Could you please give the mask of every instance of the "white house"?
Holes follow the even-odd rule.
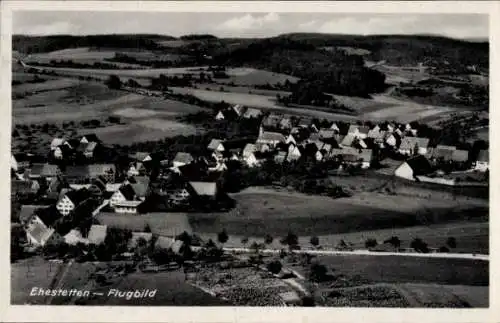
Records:
[[[286,138],[280,133],[274,132],[269,132],[263,131],[259,136],[256,142],[258,144],[267,144],[271,147],[275,147],[277,144],[286,142]]]
[[[53,151],[58,147],[64,144],[66,140],[63,138],[54,138],[51,143],[50,145],[50,149]]]
[[[35,215],[30,220],[26,227],[25,232],[26,232],[27,240],[30,245],[37,246],[44,246],[51,238],[56,231],[52,228],[47,227],[39,217]]]
[[[125,200],[121,200],[119,201],[115,201],[113,206],[116,213],[127,214],[137,214],[138,212],[137,210],[138,206],[144,201],[136,201],[138,200],[131,201]]]
[[[84,201],[89,197],[89,193],[84,190],[71,190],[62,194],[62,196],[59,200],[56,205],[56,209],[62,214],[60,215],[66,216],[72,212],[78,205]]]
[[[247,154],[244,158],[245,163],[249,166],[247,167],[254,167],[258,165],[259,163],[253,152]]]
[[[257,148],[255,144],[247,143],[249,144],[246,144],[242,152],[242,157],[245,158],[251,154],[252,154],[257,151]]]
[[[395,175],[402,178],[414,181],[416,176],[429,174],[433,170],[429,162],[425,156],[421,155],[416,156],[412,157],[407,160],[400,165],[395,171]]]
[[[220,111],[216,114],[215,119],[218,120],[224,120],[225,118],[225,117],[222,111]]]
[[[489,168],[489,150],[480,150],[476,161],[475,162],[474,169],[479,171],[486,172]]]
[[[301,157],[301,153],[299,149],[296,145],[292,144],[288,147],[287,161],[290,161],[297,160]]]

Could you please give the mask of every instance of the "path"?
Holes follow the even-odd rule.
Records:
[[[75,260],[71,259],[57,270],[59,271],[54,276],[52,281],[48,289],[54,290],[58,290],[62,285],[64,281],[64,279]],[[44,303],[48,305],[50,305],[53,299],[53,296],[47,296],[45,299]]]

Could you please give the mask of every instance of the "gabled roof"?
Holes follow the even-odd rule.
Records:
[[[71,200],[75,206],[77,206],[84,201],[90,197],[89,191],[85,189],[81,189],[79,190],[71,190],[66,193],[65,196]]]
[[[341,143],[342,146],[351,146],[356,138],[352,133],[350,133],[344,137]]]
[[[56,148],[62,151],[63,156],[71,155],[74,152],[72,148],[67,145],[61,145]]]
[[[89,230],[88,237],[89,242],[97,245],[98,244],[104,243],[107,233],[107,226],[105,225],[92,225]]]
[[[235,104],[232,108],[236,113],[237,114],[239,115],[237,116],[241,116],[243,113],[245,109],[244,107],[238,104],[236,106]]]
[[[63,145],[66,140],[65,138],[53,138],[53,140],[51,142],[50,146],[53,147],[57,147],[61,145]]]
[[[133,159],[141,162],[147,159],[147,158],[151,158],[149,153],[147,152],[136,152],[130,156]]]
[[[283,135],[283,134],[276,132],[268,132],[264,131],[258,138],[257,141],[272,141],[285,142],[286,140],[286,139]]]
[[[128,185],[124,185],[119,188],[119,192],[124,196],[126,200],[134,200],[135,196],[135,191],[131,184],[126,184]]]
[[[89,142],[85,149],[85,152],[93,152],[97,146],[99,144],[96,142]]]
[[[100,141],[96,134],[94,133],[89,133],[91,134],[86,134],[82,136],[82,140],[84,137],[89,143],[92,142],[100,142]]]
[[[359,131],[359,126],[357,125],[350,125],[347,132],[349,134],[356,133],[356,131]]]
[[[146,184],[146,182],[139,182],[132,184],[130,184],[134,192],[137,197],[145,197],[147,193],[149,186],[149,180]]]
[[[254,144],[248,143],[244,148],[242,153],[244,157],[248,156],[248,155],[257,151],[256,145]]]
[[[45,209],[49,207],[48,205],[22,205],[21,208],[19,215],[19,219],[20,223],[27,223],[30,219],[35,213],[36,210],[41,209]]]
[[[469,152],[466,150],[460,150],[456,149],[458,150],[454,150],[451,157],[453,161],[458,162],[464,162],[468,161],[469,157]]]
[[[411,169],[413,170],[413,175],[415,176],[428,174],[433,171],[432,170],[431,164],[429,162],[425,157],[421,155],[418,155],[408,159],[406,162]]]
[[[191,181],[189,183],[198,196],[209,196],[213,197],[216,195],[217,191],[217,187],[215,182],[201,182]]]
[[[359,128],[358,126],[359,133],[365,134],[367,135],[370,130],[371,129],[367,126],[360,126]]]
[[[404,137],[401,142],[400,149],[414,149],[416,145],[420,148],[427,148],[429,144],[429,140],[428,138],[414,137]]]
[[[212,139],[207,147],[210,150],[216,150],[219,146],[220,145],[223,143],[223,140],[219,139]]]
[[[489,162],[489,150],[480,150],[477,159],[477,161],[482,162]]]
[[[173,161],[176,162],[188,164],[195,160],[194,159],[191,154],[183,152],[178,152],[175,157]]]
[[[45,164],[36,163],[32,165],[31,170],[31,175],[35,175],[45,177],[54,177],[58,175],[60,171],[59,166],[58,166],[54,164],[49,164],[45,163]]]
[[[261,115],[261,111],[257,109],[252,108],[248,108],[246,112],[243,115],[244,118],[257,118]]]
[[[78,148],[80,144],[80,140],[76,139],[70,139],[66,141],[65,144],[69,145],[72,149],[74,149]]]
[[[43,240],[44,241],[47,241],[54,233],[54,229],[50,228],[43,223],[37,221],[30,225],[27,229],[27,231],[37,243],[41,244]]]

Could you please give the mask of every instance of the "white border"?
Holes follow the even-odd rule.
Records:
[[[166,322],[332,322],[336,321],[407,322],[498,322],[500,317],[494,310],[499,308],[497,285],[495,279],[498,275],[495,268],[499,268],[498,252],[495,246],[500,246],[499,236],[500,221],[496,218],[498,207],[494,202],[498,196],[497,170],[492,166],[491,177],[491,195],[490,242],[490,308],[469,310],[449,309],[405,309],[291,308],[200,307],[123,307],[33,306],[10,306],[10,263],[8,259],[9,234],[1,234],[3,250],[0,285],[0,321],[45,322]],[[67,11],[138,11],[201,12],[300,12],[399,13],[486,13],[490,15],[491,72],[496,71],[496,74],[490,72],[490,93],[491,107],[499,102],[498,97],[500,92],[499,37],[497,33],[500,29],[499,17],[500,3],[496,1],[419,1],[315,2],[273,2],[233,1],[163,2],[147,1],[143,2],[123,1],[13,1],[1,2],[1,52],[0,93],[3,118],[0,118],[0,147],[5,178],[9,178],[11,111],[10,89],[11,79],[11,43],[12,11],[22,10]],[[0,198],[4,210],[9,210],[10,182],[7,180],[0,183]],[[496,157],[499,143],[493,140],[490,144],[490,156],[492,165],[496,164]],[[7,232],[10,225],[10,218],[6,211],[1,220]],[[491,108],[490,113],[491,122],[498,120],[499,112]],[[490,127],[490,137],[495,139],[497,132],[494,127]]]

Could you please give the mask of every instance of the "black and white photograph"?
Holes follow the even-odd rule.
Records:
[[[12,10],[11,63],[11,113],[10,148],[10,305],[149,307],[162,306],[385,308],[435,308],[486,309],[490,307],[490,164],[489,149],[490,17],[487,13],[341,12],[287,12],[285,4],[282,11],[254,12],[232,11],[100,11],[98,6],[81,11],[49,10]]]

